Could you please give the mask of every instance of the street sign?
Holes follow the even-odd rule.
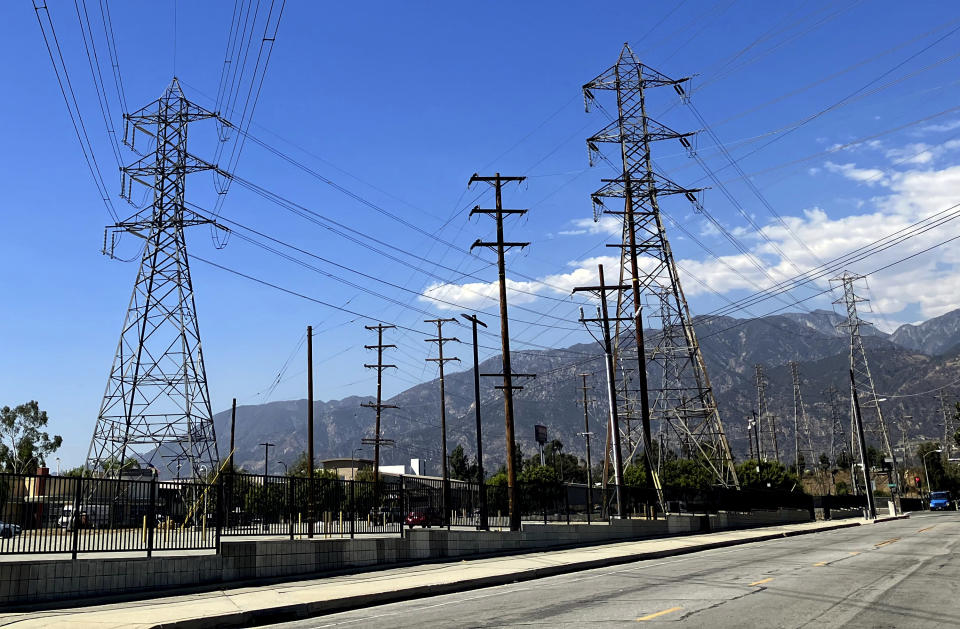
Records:
[[[535,425],[535,441],[542,446],[547,442],[547,427],[543,425]]]

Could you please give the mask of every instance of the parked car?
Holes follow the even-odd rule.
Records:
[[[412,511],[404,518],[404,523],[411,528],[415,526],[420,526],[426,528],[433,526],[431,525],[443,526],[443,520],[442,515],[439,510],[432,508],[421,509],[421,510]]]
[[[946,510],[952,508],[950,497],[950,493],[947,491],[933,491],[930,495],[929,507],[931,511],[938,510]]]
[[[0,522],[0,539],[10,539],[20,532],[20,527],[9,523]]]

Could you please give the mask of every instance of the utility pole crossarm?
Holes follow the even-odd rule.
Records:
[[[380,445],[390,441],[383,438],[381,432],[381,416],[384,409],[398,408],[398,406],[384,403],[382,399],[382,376],[385,369],[398,367],[393,364],[384,364],[383,359],[384,350],[396,348],[395,344],[383,344],[383,331],[396,328],[396,326],[387,324],[379,323],[373,326],[365,326],[365,329],[377,332],[377,343],[373,345],[364,345],[366,349],[377,350],[377,364],[364,364],[365,368],[377,370],[377,387],[376,402],[361,402],[360,407],[375,409],[375,416],[374,435],[371,442],[374,446],[374,473],[375,491],[379,492]]]
[[[492,176],[484,176],[474,173],[468,183],[468,187],[475,182],[486,182],[495,188],[495,210],[474,209],[471,214],[478,213],[490,216],[495,220],[497,238],[496,242],[485,242],[478,239],[471,247],[471,251],[476,247],[487,247],[496,251],[497,255],[503,374],[504,410],[509,516],[511,530],[518,531],[521,525],[520,496],[517,482],[516,455],[516,447],[514,431],[513,378],[511,363],[507,298],[507,285],[505,269],[505,250],[512,247],[525,247],[530,243],[508,242],[504,236],[504,215],[522,215],[526,210],[504,210],[502,200],[502,188],[504,183],[525,181],[525,176],[502,176],[499,172]]]
[[[448,526],[450,499],[449,470],[447,452],[445,383],[444,370],[446,362],[461,360],[457,357],[444,357],[444,345],[449,342],[461,342],[456,337],[443,337],[443,325],[449,323],[460,324],[456,318],[437,318],[428,320],[424,322],[435,324],[437,329],[437,337],[425,339],[426,342],[433,342],[437,344],[438,358],[427,357],[426,362],[434,362],[438,364],[439,370],[440,400],[441,454],[442,482],[442,503],[443,523]]]

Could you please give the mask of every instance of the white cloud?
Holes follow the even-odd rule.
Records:
[[[479,308],[488,307],[498,302],[499,296],[499,281],[489,283],[477,282],[464,284],[438,283],[428,286],[418,300],[430,303],[435,307],[442,310],[455,310],[465,308]],[[537,299],[537,293],[544,290],[543,285],[537,282],[515,281],[507,278],[507,292],[509,302],[516,304],[529,303]]]
[[[569,230],[559,231],[558,234],[563,235],[621,235],[621,224],[619,220],[613,216],[603,215],[598,222],[589,218],[577,219],[572,222],[575,229]]]
[[[848,179],[877,187],[877,194],[859,201],[854,214],[839,216],[818,206],[804,210],[800,216],[783,215],[785,226],[771,220],[763,226],[764,240],[759,234],[741,228],[732,230],[750,250],[751,254],[722,255],[719,260],[707,256],[678,258],[684,291],[691,299],[712,292],[752,291],[769,286],[827,262],[874,244],[878,239],[906,232],[911,224],[960,203],[960,165],[936,169],[929,162],[913,161],[914,170],[898,171],[827,162],[824,168]],[[871,276],[868,296],[884,318],[869,317],[886,329],[905,319],[897,314],[915,306],[926,319],[960,307],[960,247],[941,247],[925,254],[925,250],[960,233],[960,219],[935,227],[860,261],[852,259],[848,265],[850,271],[862,273],[883,269]],[[519,289],[540,295],[567,295],[577,286],[597,284],[597,264],[604,264],[607,282],[614,283],[619,279],[619,258],[616,254],[569,261],[564,272],[543,276],[542,282],[508,282],[513,304],[534,301],[537,296],[515,290]],[[489,284],[441,285],[430,287],[428,295],[465,305],[490,305],[495,302],[482,296],[497,297],[497,282]],[[605,222],[575,221],[574,226],[616,238],[622,231],[615,217],[605,217]],[[885,150],[885,156],[890,160],[929,149],[919,145]],[[750,308],[753,314],[763,314],[784,305],[778,300],[769,300]],[[887,269],[881,268],[913,254],[917,256]],[[829,286],[825,277],[816,283],[821,289]],[[649,270],[652,260],[642,260],[642,266]],[[756,268],[756,259],[762,260],[763,270]],[[668,229],[675,242],[679,235]],[[686,222],[700,219],[691,216]]]
[[[881,184],[885,183],[883,170],[871,168],[857,168],[854,163],[838,164],[827,160],[823,166],[828,170],[840,174],[849,179],[862,183],[867,183],[868,185]]]
[[[922,132],[934,133],[941,132],[948,132],[960,128],[960,119],[956,119],[948,122],[923,126],[920,130]]]

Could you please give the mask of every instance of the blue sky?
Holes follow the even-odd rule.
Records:
[[[490,253],[465,254],[473,240],[492,236],[492,221],[466,218],[469,206],[492,203],[492,194],[466,185],[471,173],[527,175],[526,183],[505,191],[505,205],[531,209],[525,217],[508,223],[508,238],[533,244],[509,257],[515,350],[588,341],[576,323],[578,300],[568,299],[569,288],[592,281],[597,261],[615,265],[603,243],[616,241],[617,225],[593,222],[589,194],[613,173],[606,163],[589,169],[584,139],[608,122],[602,111],[585,114],[580,86],[613,64],[626,41],[645,63],[671,76],[693,76],[691,101],[761,194],[747,186],[706,132],[696,138],[697,151],[723,184],[721,190],[676,142],[655,145],[657,167],[682,185],[706,186],[702,205],[768,269],[764,274],[690,206],[672,199],[663,209],[702,245],[666,222],[694,313],[710,313],[760,287],[798,273],[960,202],[959,11],[952,3],[847,2],[501,3],[323,3],[288,1],[249,132],[353,194],[346,194],[248,141],[234,170],[238,176],[356,230],[367,249],[234,185],[223,204],[222,217],[364,274],[366,278],[294,252],[328,275],[308,270],[235,237],[219,251],[204,226],[187,234],[214,412],[224,410],[235,396],[241,404],[305,397],[303,333],[314,324],[318,399],[374,392],[365,319],[269,288],[204,263],[201,258],[353,311],[428,332],[422,320],[477,308],[496,328],[495,273]],[[0,51],[6,63],[7,96],[0,106],[0,181],[4,190],[0,279],[7,299],[0,318],[0,405],[37,399],[51,415],[51,430],[64,436],[63,464],[80,464],[86,452],[138,265],[101,256],[103,227],[111,222],[84,163],[30,2],[3,3]],[[208,109],[214,106],[234,2],[110,3],[120,70],[130,110],[156,99],[176,72],[188,97]],[[956,307],[958,255],[942,246],[868,277],[877,323],[886,328],[942,314]],[[121,185],[93,86],[73,3],[48,0],[57,35],[107,189],[115,196]],[[400,346],[391,358],[401,369],[385,376],[387,394],[434,377],[423,335],[401,330],[387,340]],[[865,274],[960,233],[952,221],[850,267]],[[676,130],[701,130],[704,126],[670,89],[651,91],[652,114]],[[731,314],[738,317],[829,306],[828,295],[789,305],[826,288],[823,282]],[[217,201],[211,174],[196,174],[187,181],[189,202],[209,208]],[[209,160],[217,151],[213,121],[191,127],[190,150]],[[87,2],[101,56],[106,50],[97,2]],[[396,247],[404,265],[380,255],[384,242]],[[131,239],[121,241],[118,256],[137,254]],[[451,310],[431,296],[465,306]],[[767,210],[766,202],[781,216],[789,231]],[[492,349],[499,341],[491,335],[480,342]],[[133,209],[115,197],[120,215]]]

